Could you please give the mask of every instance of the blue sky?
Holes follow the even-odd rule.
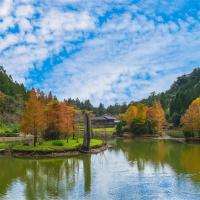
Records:
[[[190,72],[195,68],[200,66],[200,0],[194,0],[82,0],[0,0],[0,62],[14,79],[25,84],[29,88],[34,87],[39,88],[47,92],[51,91],[61,99],[70,97],[74,98],[78,97],[83,100],[89,98],[95,106],[102,102],[106,105],[116,103],[128,102],[146,97],[153,91],[160,92],[169,88],[178,75]]]

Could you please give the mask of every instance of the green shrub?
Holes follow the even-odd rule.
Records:
[[[139,119],[134,119],[131,124],[130,131],[131,129],[131,132],[137,135],[148,134],[154,134],[156,133],[155,126],[156,128],[156,123],[152,121],[148,120],[144,121]]]
[[[53,130],[47,129],[43,135],[43,139],[46,140],[57,140],[61,138],[59,133]]]
[[[121,135],[123,132],[123,122],[121,120],[119,123],[118,121],[116,128],[117,134]]]
[[[177,127],[179,126],[180,122],[181,115],[175,112],[175,114],[174,112],[171,118],[171,120],[174,126]]]
[[[55,140],[57,141],[53,141],[52,144],[52,145],[57,146],[64,146],[64,142],[60,140]]]
[[[194,137],[195,136],[194,132],[189,131],[185,130],[184,130],[183,134],[184,132],[184,136],[185,138]]]

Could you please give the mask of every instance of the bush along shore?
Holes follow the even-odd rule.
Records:
[[[76,139],[71,139],[71,138],[67,140],[58,140],[39,142],[35,147],[31,145],[15,143],[0,143],[0,153],[3,154],[10,154],[11,156],[23,158],[43,158],[47,157],[52,158],[56,157],[73,156],[80,155],[84,153],[97,153],[101,152],[105,150],[109,147],[103,140],[95,139],[91,139],[90,146],[90,150],[86,152],[81,150],[81,148],[83,140],[82,138]]]

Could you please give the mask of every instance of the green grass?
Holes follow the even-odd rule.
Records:
[[[9,143],[0,143],[0,149],[7,149],[9,145]]]
[[[182,130],[178,129],[171,129],[173,130],[168,130],[167,129],[166,134],[174,138],[184,138],[184,135]]]
[[[13,148],[14,150],[18,150],[35,151],[43,151],[60,150],[75,150],[81,146],[83,142],[83,140],[84,139],[80,138],[77,143],[77,140],[69,139],[68,143],[67,144],[67,140],[48,141],[45,141],[40,144],[39,143],[36,147],[32,146],[18,145]],[[104,141],[96,139],[92,139],[91,142],[91,147],[97,147],[102,145]],[[58,145],[58,144],[62,144],[63,145]]]
[[[103,134],[109,135],[113,135],[113,134],[116,130],[116,128],[114,127],[110,128],[93,128],[93,133],[97,135],[105,135]]]
[[[15,146],[20,144],[22,142],[16,141],[18,142],[0,142],[0,149],[9,149],[14,147]]]
[[[19,125],[17,124],[0,124],[0,137],[3,136],[18,136],[19,130]]]

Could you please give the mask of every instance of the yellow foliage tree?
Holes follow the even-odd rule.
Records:
[[[127,124],[127,125],[131,126],[130,125],[134,119],[137,119],[135,118],[142,120],[140,121],[145,121],[147,117],[147,115],[148,107],[145,105],[141,103],[139,103],[135,105],[131,105],[126,112],[122,117],[122,118]]]
[[[132,106],[129,106],[128,110],[122,115],[122,119],[127,123],[127,125],[131,126],[129,125],[132,123],[133,119],[137,117],[137,111],[138,111],[136,106],[135,105],[130,105]]]
[[[137,109],[137,116],[136,117],[142,121],[140,122],[143,122],[147,119],[147,115],[148,107],[144,104],[140,103],[136,105]]]
[[[200,98],[196,98],[198,99],[195,99],[189,107],[186,112],[182,117],[181,120],[182,125],[183,123],[183,127],[185,131],[190,132],[194,134],[197,133],[199,134],[200,132]]]
[[[166,124],[165,112],[164,111],[160,102],[158,101],[154,103],[152,107],[149,108],[147,114],[147,118],[151,121],[155,122],[156,123],[156,127],[155,128],[157,132],[162,132],[163,129]]]

